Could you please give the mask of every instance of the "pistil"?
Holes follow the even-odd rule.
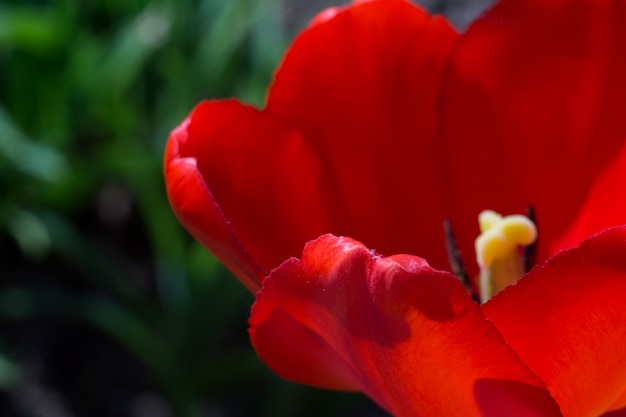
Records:
[[[528,217],[521,215],[502,216],[492,210],[485,210],[479,214],[479,224],[481,233],[475,241],[475,246],[477,261],[480,268],[479,286],[481,303],[483,303],[507,286],[516,283],[526,271],[522,254],[520,248],[534,243],[537,237],[537,230],[535,224]]]

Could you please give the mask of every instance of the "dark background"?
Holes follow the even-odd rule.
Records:
[[[0,0],[0,416],[40,417],[109,416],[137,417],[336,416],[385,416],[362,395],[325,392],[291,384],[273,375],[257,358],[247,339],[247,316],[253,297],[178,225],[167,204],[161,172],[163,147],[170,132],[200,99],[234,96],[261,106],[272,72],[291,39],[317,11],[336,3],[326,0]],[[432,11],[446,14],[462,29],[489,1],[423,1]]]

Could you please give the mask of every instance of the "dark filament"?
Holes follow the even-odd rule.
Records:
[[[535,264],[536,260],[537,249],[537,245],[539,238],[539,234],[537,234],[537,239],[530,245],[522,247],[522,257],[525,273],[529,272]],[[526,206],[526,215],[535,225],[538,231],[538,226],[537,222],[535,208],[531,205]]]
[[[469,290],[469,281],[466,269],[462,260],[460,250],[457,244],[456,238],[452,229],[452,226],[449,218],[445,218],[443,223],[446,248],[449,262],[452,272],[456,275],[464,286]]]

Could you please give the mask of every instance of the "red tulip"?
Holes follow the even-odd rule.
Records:
[[[575,416],[626,415],[626,227],[610,228],[626,223],[626,7],[625,0],[504,0],[460,35],[442,18],[432,18],[405,0],[372,0],[325,11],[295,40],[276,74],[264,109],[258,110],[233,100],[204,102],[170,135],[165,158],[165,175],[170,202],[179,220],[253,292],[260,290],[251,314],[251,339],[260,356],[276,372],[292,380],[321,387],[362,391],[396,416]],[[466,262],[471,259],[473,240],[479,233],[476,217],[485,208],[508,214],[521,212],[531,204],[538,216],[538,267],[480,307],[448,269],[442,221],[449,217]],[[410,253],[384,258],[366,248],[385,254]]]

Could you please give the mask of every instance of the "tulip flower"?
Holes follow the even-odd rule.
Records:
[[[221,261],[257,298],[250,316],[250,336],[259,357],[278,374],[293,381],[323,388],[363,392],[395,416],[560,416],[571,417],[626,416],[626,225],[626,33],[626,0],[503,0],[460,34],[443,17],[433,17],[405,0],[370,0],[327,10],[318,15],[289,48],[270,87],[263,110],[232,100],[201,102],[170,136],[165,153],[165,177],[170,204],[182,224]],[[527,252],[520,247],[536,249],[535,267],[529,271]],[[520,216],[531,206],[536,216]]]

